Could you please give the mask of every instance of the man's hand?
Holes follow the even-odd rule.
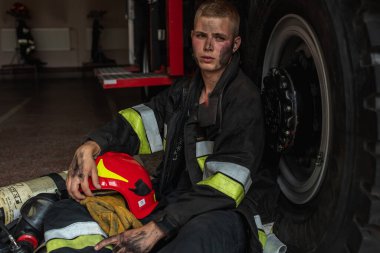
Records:
[[[114,236],[105,239],[100,242],[95,246],[95,250],[99,250],[104,247],[110,245],[110,244],[115,245],[113,251],[113,252],[118,253],[146,253],[150,251],[154,246],[157,242],[165,236],[164,232],[152,221],[142,227],[136,229],[128,230],[124,232]]]
[[[79,147],[76,151],[68,171],[66,185],[69,195],[74,199],[79,201],[85,198],[85,196],[91,196],[93,195],[89,187],[88,181],[88,177],[91,176],[93,185],[98,189],[100,189],[97,172],[96,164],[94,159],[100,152],[100,147],[96,142],[92,141],[88,141]],[[80,187],[85,195],[80,192]]]

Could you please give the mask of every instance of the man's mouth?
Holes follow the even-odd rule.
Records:
[[[212,62],[214,59],[213,57],[207,56],[201,56],[201,60],[206,63]]]

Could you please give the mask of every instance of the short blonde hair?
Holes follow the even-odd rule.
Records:
[[[234,37],[239,36],[240,17],[238,12],[234,5],[229,2],[226,0],[207,0],[203,2],[202,2],[198,8],[195,14],[194,23],[194,27],[200,16],[201,17],[212,17],[223,18],[227,17],[228,18],[232,21],[233,25],[233,33]]]

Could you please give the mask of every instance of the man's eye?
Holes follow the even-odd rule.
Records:
[[[206,35],[204,34],[198,33],[200,34],[196,34],[196,37],[199,38],[206,38]]]
[[[222,42],[226,40],[226,38],[222,36],[216,36],[215,39],[217,41]]]

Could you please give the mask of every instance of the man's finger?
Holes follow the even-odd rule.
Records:
[[[98,170],[95,169],[91,170],[91,176],[92,182],[95,187],[95,188],[100,189],[101,189],[101,187],[99,183],[99,179],[98,176],[97,171]]]
[[[89,187],[88,176],[89,175],[83,175],[83,179],[81,179],[81,188],[83,192],[86,196],[93,196],[93,195]]]
[[[80,181],[79,178],[75,178],[75,180],[73,180],[71,185],[70,188],[71,189],[70,191],[72,195],[73,198],[78,201],[85,199],[85,197],[79,190]]]
[[[95,245],[95,250],[99,250],[106,246],[107,246],[111,244],[117,244],[118,241],[117,236],[114,236],[104,239]]]
[[[66,181],[66,188],[70,194],[71,177],[70,174],[67,174]]]

